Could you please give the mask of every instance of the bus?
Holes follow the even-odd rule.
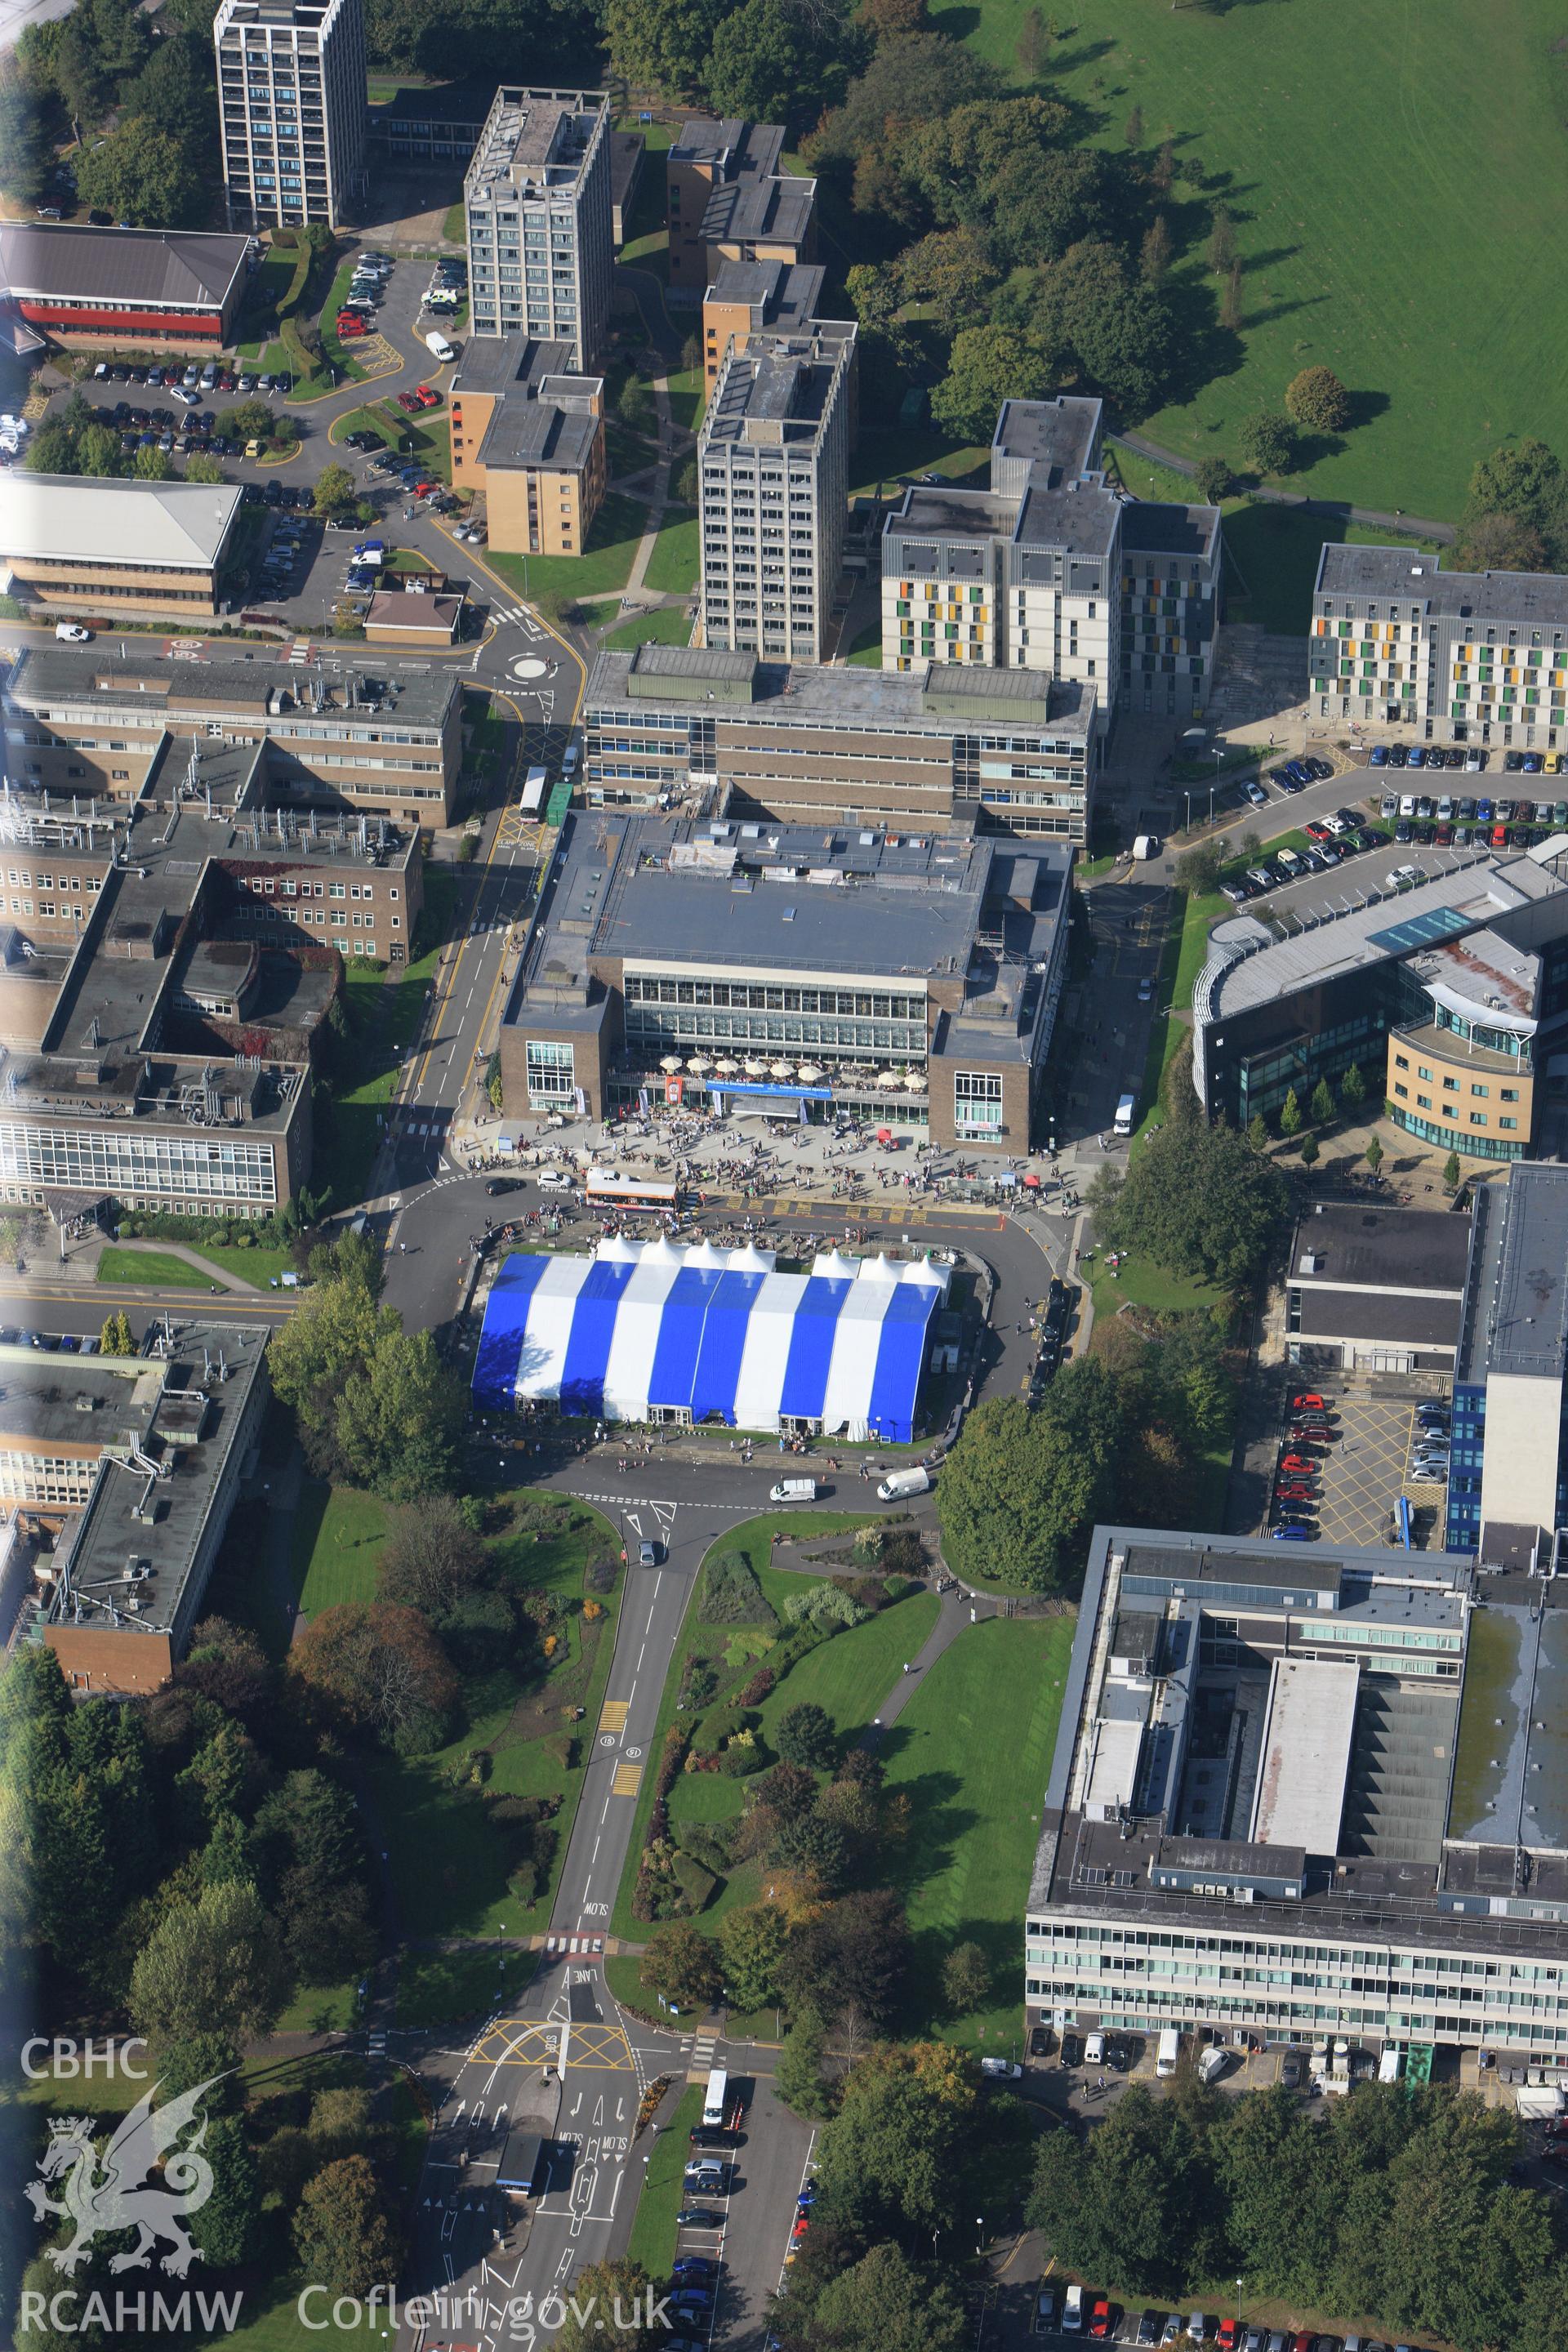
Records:
[[[544,767],[536,765],[529,768],[519,807],[524,815],[537,817],[542,814],[549,773]]]
[[[726,2118],[727,2095],[727,2070],[716,2067],[710,2074],[706,2090],[702,2116],[703,2126],[710,2128],[723,2127]]]
[[[586,1177],[585,1196],[589,1205],[677,1212],[679,1202],[679,1189],[674,1181],[654,1181],[591,1168]]]

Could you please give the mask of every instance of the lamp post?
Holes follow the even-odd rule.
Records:
[[[1237,2328],[1238,2338],[1241,2333],[1242,2307],[1244,2279],[1239,2277],[1236,2280],[1237,2296]]]
[[[983,2251],[983,2239],[984,2221],[983,2217],[976,2217],[975,2225],[977,2235],[976,2252],[977,2258]]]

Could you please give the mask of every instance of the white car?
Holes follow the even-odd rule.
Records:
[[[1021,2078],[1023,2072],[1022,2065],[995,2056],[981,2058],[980,2066],[981,2074],[993,2078],[1014,2079]]]
[[[572,1180],[568,1175],[556,1169],[546,1169],[538,1172],[535,1181],[543,1189],[562,1189],[569,1186]]]

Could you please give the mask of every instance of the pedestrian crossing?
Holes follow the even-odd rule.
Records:
[[[706,2078],[713,2070],[718,2037],[711,2030],[700,2032],[692,2047],[689,2070],[689,2079]]]
[[[525,605],[509,606],[492,606],[492,619],[497,622],[524,627],[533,634],[542,634],[537,619],[533,613]]]
[[[561,1935],[552,1934],[546,1937],[545,1950],[547,1954],[602,1953],[604,1941],[602,1937],[581,1934]]]

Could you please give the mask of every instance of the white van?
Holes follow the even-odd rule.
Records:
[[[1156,2074],[1158,2078],[1168,2078],[1175,2074],[1180,2053],[1180,2034],[1178,2029],[1169,2028],[1162,2031],[1157,2047]]]
[[[1103,2068],[1105,2062],[1105,2039],[1102,2032],[1092,2032],[1086,2036],[1084,2060],[1086,2067]]]
[[[426,345],[438,362],[445,364],[453,362],[457,357],[457,352],[448,341],[437,331],[432,331],[424,337]]]
[[[1081,2333],[1084,2326],[1083,2304],[1083,2288],[1075,2281],[1068,2285],[1060,2325],[1062,2331],[1068,2333]]]
[[[90,641],[91,632],[85,626],[78,623],[62,621],[56,624],[55,634],[57,640],[71,643],[86,643]]]
[[[770,1500],[776,1504],[816,1501],[817,1495],[817,1482],[812,1477],[784,1480],[773,1485],[770,1491]]]
[[[1144,834],[1135,838],[1132,849],[1132,859],[1140,861],[1151,859],[1158,856],[1162,845],[1159,836]]]
[[[916,1465],[910,1468],[891,1473],[878,1485],[877,1492],[879,1499],[889,1501],[915,1496],[929,1491],[932,1484],[930,1471],[923,1465]]]
[[[1130,1138],[1132,1134],[1136,1110],[1136,1096],[1129,1091],[1120,1097],[1113,1123],[1113,1135],[1121,1138]]]

